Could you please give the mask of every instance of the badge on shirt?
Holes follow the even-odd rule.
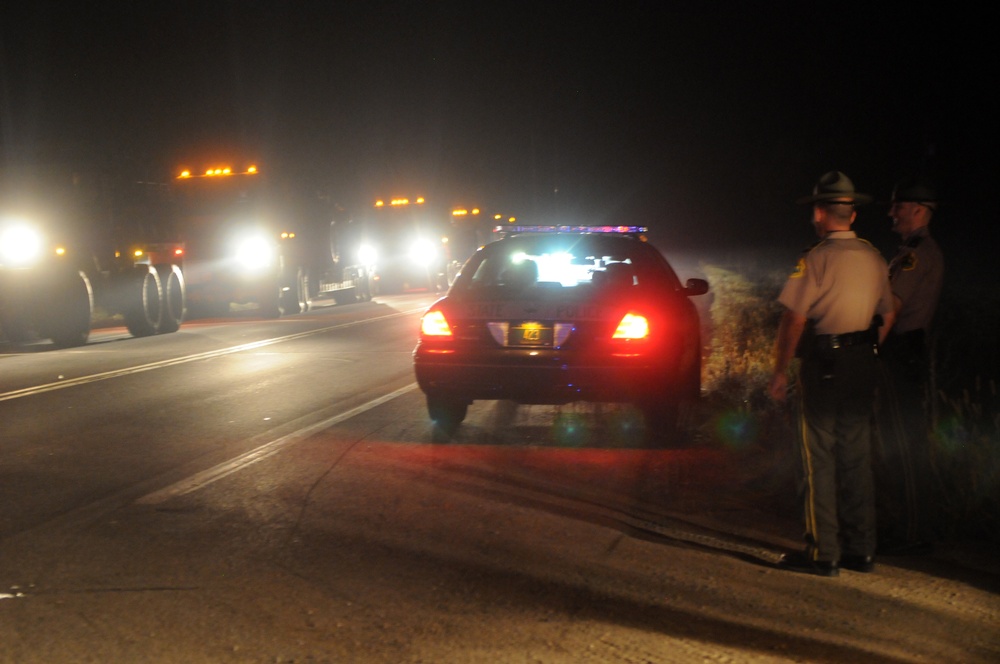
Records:
[[[806,271],[806,264],[804,258],[800,258],[797,263],[793,271],[789,276],[789,278],[799,278],[804,276]]]
[[[901,267],[903,271],[911,271],[916,269],[918,260],[915,252],[909,252],[902,260]]]

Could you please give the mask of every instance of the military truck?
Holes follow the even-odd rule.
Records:
[[[186,305],[184,275],[180,265],[184,251],[183,244],[168,241],[162,232],[168,188],[162,183],[135,178],[115,178],[107,172],[61,163],[15,167],[0,171],[0,332],[9,342],[18,343],[49,339],[59,346],[70,347],[85,344],[94,321],[120,315],[132,336],[146,336],[177,331],[185,318]]]

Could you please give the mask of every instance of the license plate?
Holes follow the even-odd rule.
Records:
[[[513,346],[553,346],[553,328],[549,326],[545,326],[539,323],[526,322],[519,325],[511,326],[509,330],[508,345]]]

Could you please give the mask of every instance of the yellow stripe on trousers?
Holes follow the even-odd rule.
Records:
[[[815,511],[815,494],[813,465],[808,442],[809,433],[805,415],[805,406],[803,396],[803,390],[800,383],[798,392],[799,396],[799,416],[801,433],[800,442],[802,453],[803,468],[807,486],[804,509],[806,533],[812,538],[812,545],[808,550],[814,560],[818,552],[819,539]]]

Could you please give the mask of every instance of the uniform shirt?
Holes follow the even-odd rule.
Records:
[[[892,333],[901,334],[919,329],[928,330],[939,300],[943,280],[944,266],[943,256],[937,243],[930,235],[928,227],[925,226],[916,230],[907,237],[889,266],[892,292],[901,302],[901,307],[897,314],[897,318]]]
[[[842,334],[870,329],[875,314],[887,314],[893,311],[893,302],[888,275],[888,267],[883,257],[869,242],[858,238],[853,231],[833,231],[801,257],[795,270],[788,278],[778,299],[786,308],[807,318],[815,323],[815,334]]]

